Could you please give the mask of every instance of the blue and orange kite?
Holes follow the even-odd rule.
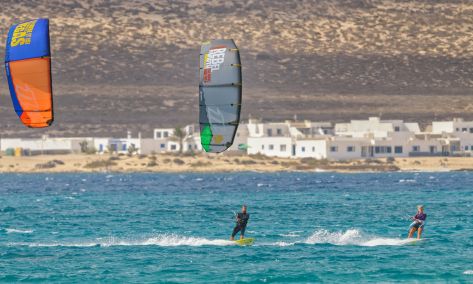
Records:
[[[15,25],[11,27],[7,38],[5,62],[6,72],[11,96],[15,110],[24,125],[34,128],[41,128],[50,126],[54,119],[52,93],[51,64],[51,60],[49,30],[49,19],[38,19]]]

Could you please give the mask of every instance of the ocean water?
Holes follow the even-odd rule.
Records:
[[[378,173],[356,174],[312,173],[281,173],[271,174],[249,173],[203,174],[0,174],[0,282],[6,282],[119,283],[147,283],[170,282],[217,283],[248,282],[256,283],[291,282],[349,282],[400,282],[427,283],[448,282],[473,283],[473,172],[449,173]],[[251,215],[246,236],[257,238],[253,247],[234,246],[228,239],[234,224],[233,215],[243,203],[247,204]],[[424,204],[428,218],[423,241],[412,244],[405,241],[409,221],[407,217],[414,214],[418,203]]]

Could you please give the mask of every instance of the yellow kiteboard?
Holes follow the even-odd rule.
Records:
[[[249,246],[253,245],[255,239],[253,238],[245,238],[243,239],[233,241],[238,245],[243,246]]]

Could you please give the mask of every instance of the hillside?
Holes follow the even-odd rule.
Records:
[[[243,119],[249,115],[271,119],[291,118],[295,113],[301,118],[328,120],[340,120],[378,115],[388,118],[425,121],[456,116],[473,118],[473,104],[471,100],[473,88],[473,4],[456,1],[375,1],[363,0],[311,1],[255,0],[239,1],[213,0],[165,1],[113,0],[23,1],[3,0],[0,13],[1,51],[10,24],[37,17],[51,18],[51,30],[56,116],[55,125],[47,130],[29,130],[20,125],[12,109],[3,69],[0,91],[0,117],[2,121],[2,136],[53,134],[58,135],[124,135],[127,128],[150,136],[152,127],[190,123],[197,120],[197,63],[200,42],[212,38],[233,38],[240,47],[244,74],[244,94]]]

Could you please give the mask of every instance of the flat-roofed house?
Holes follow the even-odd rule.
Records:
[[[442,135],[445,139],[449,137],[453,137],[458,138],[458,143],[451,142],[451,144],[447,139],[445,143],[449,143],[451,149],[450,149],[453,153],[460,152],[466,152],[473,153],[473,121],[466,121],[461,118],[456,118],[450,121],[433,121],[431,133],[435,135]]]

